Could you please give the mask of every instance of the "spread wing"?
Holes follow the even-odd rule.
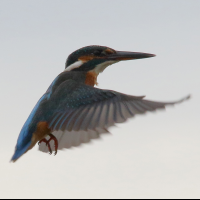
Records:
[[[49,126],[52,130],[54,135],[58,138],[59,145],[58,149],[69,148],[74,146],[78,146],[82,143],[88,143],[92,139],[99,138],[100,134],[104,133],[108,133],[108,128],[115,125],[116,123],[120,123],[124,122],[129,118],[133,117],[137,114],[143,114],[149,111],[154,111],[158,109],[164,109],[166,105],[173,105],[181,102],[189,98],[189,96],[179,101],[169,103],[149,101],[144,99],[144,96],[139,97],[127,95],[113,91],[107,90],[103,90],[75,82],[76,81],[66,81],[52,94],[51,98],[51,102],[56,103],[54,111],[51,118],[49,120]],[[40,150],[44,152],[48,152],[47,148],[44,144],[40,146]],[[52,148],[53,150],[53,143]]]

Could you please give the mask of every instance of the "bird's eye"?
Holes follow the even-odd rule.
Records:
[[[96,52],[95,50],[93,54],[96,56],[100,56],[102,52],[103,51],[96,50]]]

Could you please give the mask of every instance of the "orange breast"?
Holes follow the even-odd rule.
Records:
[[[41,140],[49,134],[51,133],[51,129],[48,128],[48,123],[46,122],[39,122],[37,125],[36,131],[33,133],[31,146],[30,147],[29,149],[32,149],[35,145],[37,142]]]
[[[91,71],[92,72],[88,72],[86,75],[86,77],[85,84],[88,85],[93,86],[97,85],[97,74],[96,73]]]
[[[37,132],[38,136],[45,137],[43,136],[47,135],[51,133],[51,131],[48,127],[48,123],[46,122],[39,122],[37,125],[36,134]]]

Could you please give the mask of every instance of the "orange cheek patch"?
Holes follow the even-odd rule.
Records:
[[[86,75],[86,77],[85,84],[90,86],[94,86],[97,85],[97,74],[94,72],[88,72]]]
[[[85,63],[86,62],[87,62],[94,59],[95,57],[91,55],[88,55],[84,56],[78,57],[80,58],[78,59]]]
[[[115,51],[108,48],[109,49],[107,49],[104,51],[108,54],[114,54],[115,52]]]

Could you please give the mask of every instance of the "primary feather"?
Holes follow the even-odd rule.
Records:
[[[173,105],[179,103],[188,98],[188,97],[176,102],[157,102],[145,100],[143,96],[139,97],[127,95],[113,91],[109,90],[104,90],[92,87],[76,81],[70,79],[65,81],[58,86],[51,95],[50,98],[51,102],[55,102],[56,105],[52,105],[54,111],[51,114],[52,117],[48,120],[49,126],[58,140],[59,144],[58,149],[61,149],[75,147],[80,145],[83,143],[87,143],[91,141],[91,139],[95,139],[99,138],[102,133],[108,133],[107,129],[115,124],[125,122],[129,118],[133,117],[138,114],[143,114],[149,111],[154,111],[158,109],[164,109],[168,105]],[[48,152],[48,148],[43,143],[39,149],[44,152]]]

